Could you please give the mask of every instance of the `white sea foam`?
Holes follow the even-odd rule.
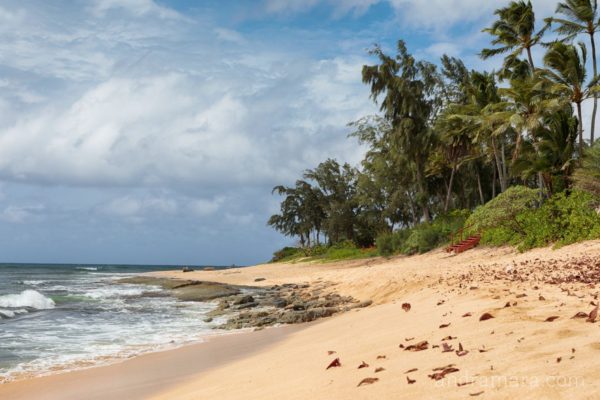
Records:
[[[39,280],[26,280],[22,282],[24,283],[22,284],[33,286],[37,286],[42,284],[46,282],[47,281]]]
[[[75,269],[79,270],[96,271],[98,270],[98,267],[76,267]]]
[[[2,316],[6,318],[13,318],[15,315],[28,313],[29,312],[25,309],[7,310],[9,309],[0,309],[0,316]]]
[[[34,290],[26,290],[18,294],[12,294],[0,296],[0,307],[11,308],[28,307],[38,309],[51,309],[55,307],[55,303],[53,300]]]

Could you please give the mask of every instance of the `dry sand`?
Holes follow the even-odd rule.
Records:
[[[596,284],[600,278],[600,241],[591,241],[554,250],[541,248],[520,255],[510,248],[495,249],[479,248],[454,257],[439,251],[420,256],[329,264],[273,264],[235,270],[156,273],[164,276],[192,278],[236,284],[269,285],[284,283],[333,283],[330,290],[362,300],[374,300],[373,306],[335,316],[290,332],[267,344],[263,341],[255,351],[184,376],[166,378],[158,390],[156,385],[142,393],[145,398],[160,399],[450,399],[468,398],[501,399],[600,399],[600,323],[585,321],[598,302]],[[93,375],[97,370],[112,371],[126,380],[131,363],[138,362],[137,368],[153,368],[165,360],[153,359],[150,355],[113,366],[82,371]],[[75,373],[41,379],[52,388],[61,376],[64,382],[76,381]],[[427,340],[426,349],[417,352],[406,349]],[[0,385],[0,398],[4,399],[5,389],[17,384]],[[342,366],[325,369],[337,357]],[[435,381],[434,376],[446,367],[446,376]],[[131,398],[123,392],[105,398]],[[480,322],[483,313],[490,313],[494,318]],[[364,378],[372,378],[369,384],[358,385]],[[578,312],[585,313],[584,318],[571,318]],[[403,310],[403,303],[410,303],[410,311]],[[23,383],[34,385],[40,381],[35,379]],[[279,328],[264,331],[267,336]],[[130,395],[141,395],[132,388]],[[357,368],[364,362],[369,367]],[[242,333],[238,338],[251,336]]]

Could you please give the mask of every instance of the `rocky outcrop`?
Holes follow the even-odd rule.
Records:
[[[325,283],[319,283],[312,287],[307,284],[292,284],[276,285],[268,287],[244,287],[211,282],[184,280],[140,276],[120,280],[121,283],[142,284],[159,286],[167,290],[165,295],[171,295],[182,301],[218,301],[215,308],[204,317],[205,322],[213,324],[213,328],[227,330],[253,327],[258,328],[280,324],[293,324],[313,321],[322,318],[329,317],[335,314],[357,308],[367,307],[373,303],[369,300],[361,302],[349,296],[342,296],[336,293],[331,293],[331,284]]]

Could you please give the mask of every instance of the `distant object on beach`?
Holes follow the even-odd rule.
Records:
[[[183,266],[182,272],[190,272],[194,271],[194,269],[190,267],[186,267],[188,266],[184,267]]]
[[[212,271],[216,269],[213,267],[205,267],[204,266],[203,271]]]

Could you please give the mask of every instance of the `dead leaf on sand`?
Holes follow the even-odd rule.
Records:
[[[406,312],[410,311],[411,309],[411,304],[409,303],[403,303],[402,305],[402,309]]]
[[[457,385],[458,387],[462,387],[467,385],[472,384],[475,382],[473,381],[468,381],[466,382],[458,382]]]
[[[329,369],[335,367],[341,367],[341,363],[339,359],[340,358],[336,358],[328,365],[326,369]]]
[[[461,357],[466,355],[470,352],[466,350],[465,351],[461,343],[459,343],[459,350],[456,351],[457,356]]]
[[[414,337],[408,337],[410,338],[405,338],[405,341],[411,341],[415,339]]]
[[[480,392],[473,393],[469,393],[469,395],[473,397],[478,396],[484,393],[484,391],[480,391]]]
[[[411,380],[408,376],[406,377],[407,379],[408,384],[413,384],[417,381],[412,379]]]
[[[439,329],[441,329],[449,327],[451,324],[452,323],[446,323],[448,324],[443,324],[439,326]]]
[[[545,322],[552,322],[559,318],[559,316],[553,316],[546,318]]]
[[[413,368],[409,370],[404,373],[406,374],[418,371],[418,368]]]
[[[378,379],[380,378],[373,378],[369,377],[367,378],[363,378],[365,379],[361,380],[357,386],[358,387],[362,386],[363,385],[367,385],[372,384],[380,380]]]
[[[362,362],[358,367],[358,369],[365,368],[369,367],[369,364],[365,363],[367,362],[362,361]]]
[[[457,338],[458,337],[454,337],[450,335],[441,339],[443,340],[441,341],[453,340]]]
[[[335,351],[331,351],[331,350],[327,352],[329,356],[330,355],[334,354],[337,352]]]
[[[387,358],[386,355],[379,355],[378,354],[377,359],[385,359]]]
[[[375,373],[381,372],[386,370],[382,367],[379,367],[375,369]]]
[[[582,311],[578,312],[572,317],[573,319],[578,318],[588,318],[588,314],[584,312],[580,312]]]
[[[468,317],[472,316],[472,313],[470,312],[466,312],[468,313],[463,314],[462,317]]]
[[[422,341],[414,345],[407,346],[405,349],[405,351],[414,351],[412,352],[422,351],[428,349],[428,345],[429,345],[427,341]]]
[[[443,344],[442,342],[443,350],[442,352],[453,352],[454,350],[451,345],[448,345],[448,344],[444,342]]]
[[[480,321],[485,321],[494,318],[494,316],[489,313],[486,313],[482,314],[479,320]]]
[[[592,323],[593,323],[596,321],[598,313],[599,306],[597,304],[596,307],[590,312],[589,316],[586,321]]]
[[[444,378],[447,374],[457,372],[459,371],[459,369],[452,366],[449,366],[438,372],[434,372],[433,374],[427,376],[434,380],[440,380]],[[438,369],[434,369],[434,371],[436,370]]]

